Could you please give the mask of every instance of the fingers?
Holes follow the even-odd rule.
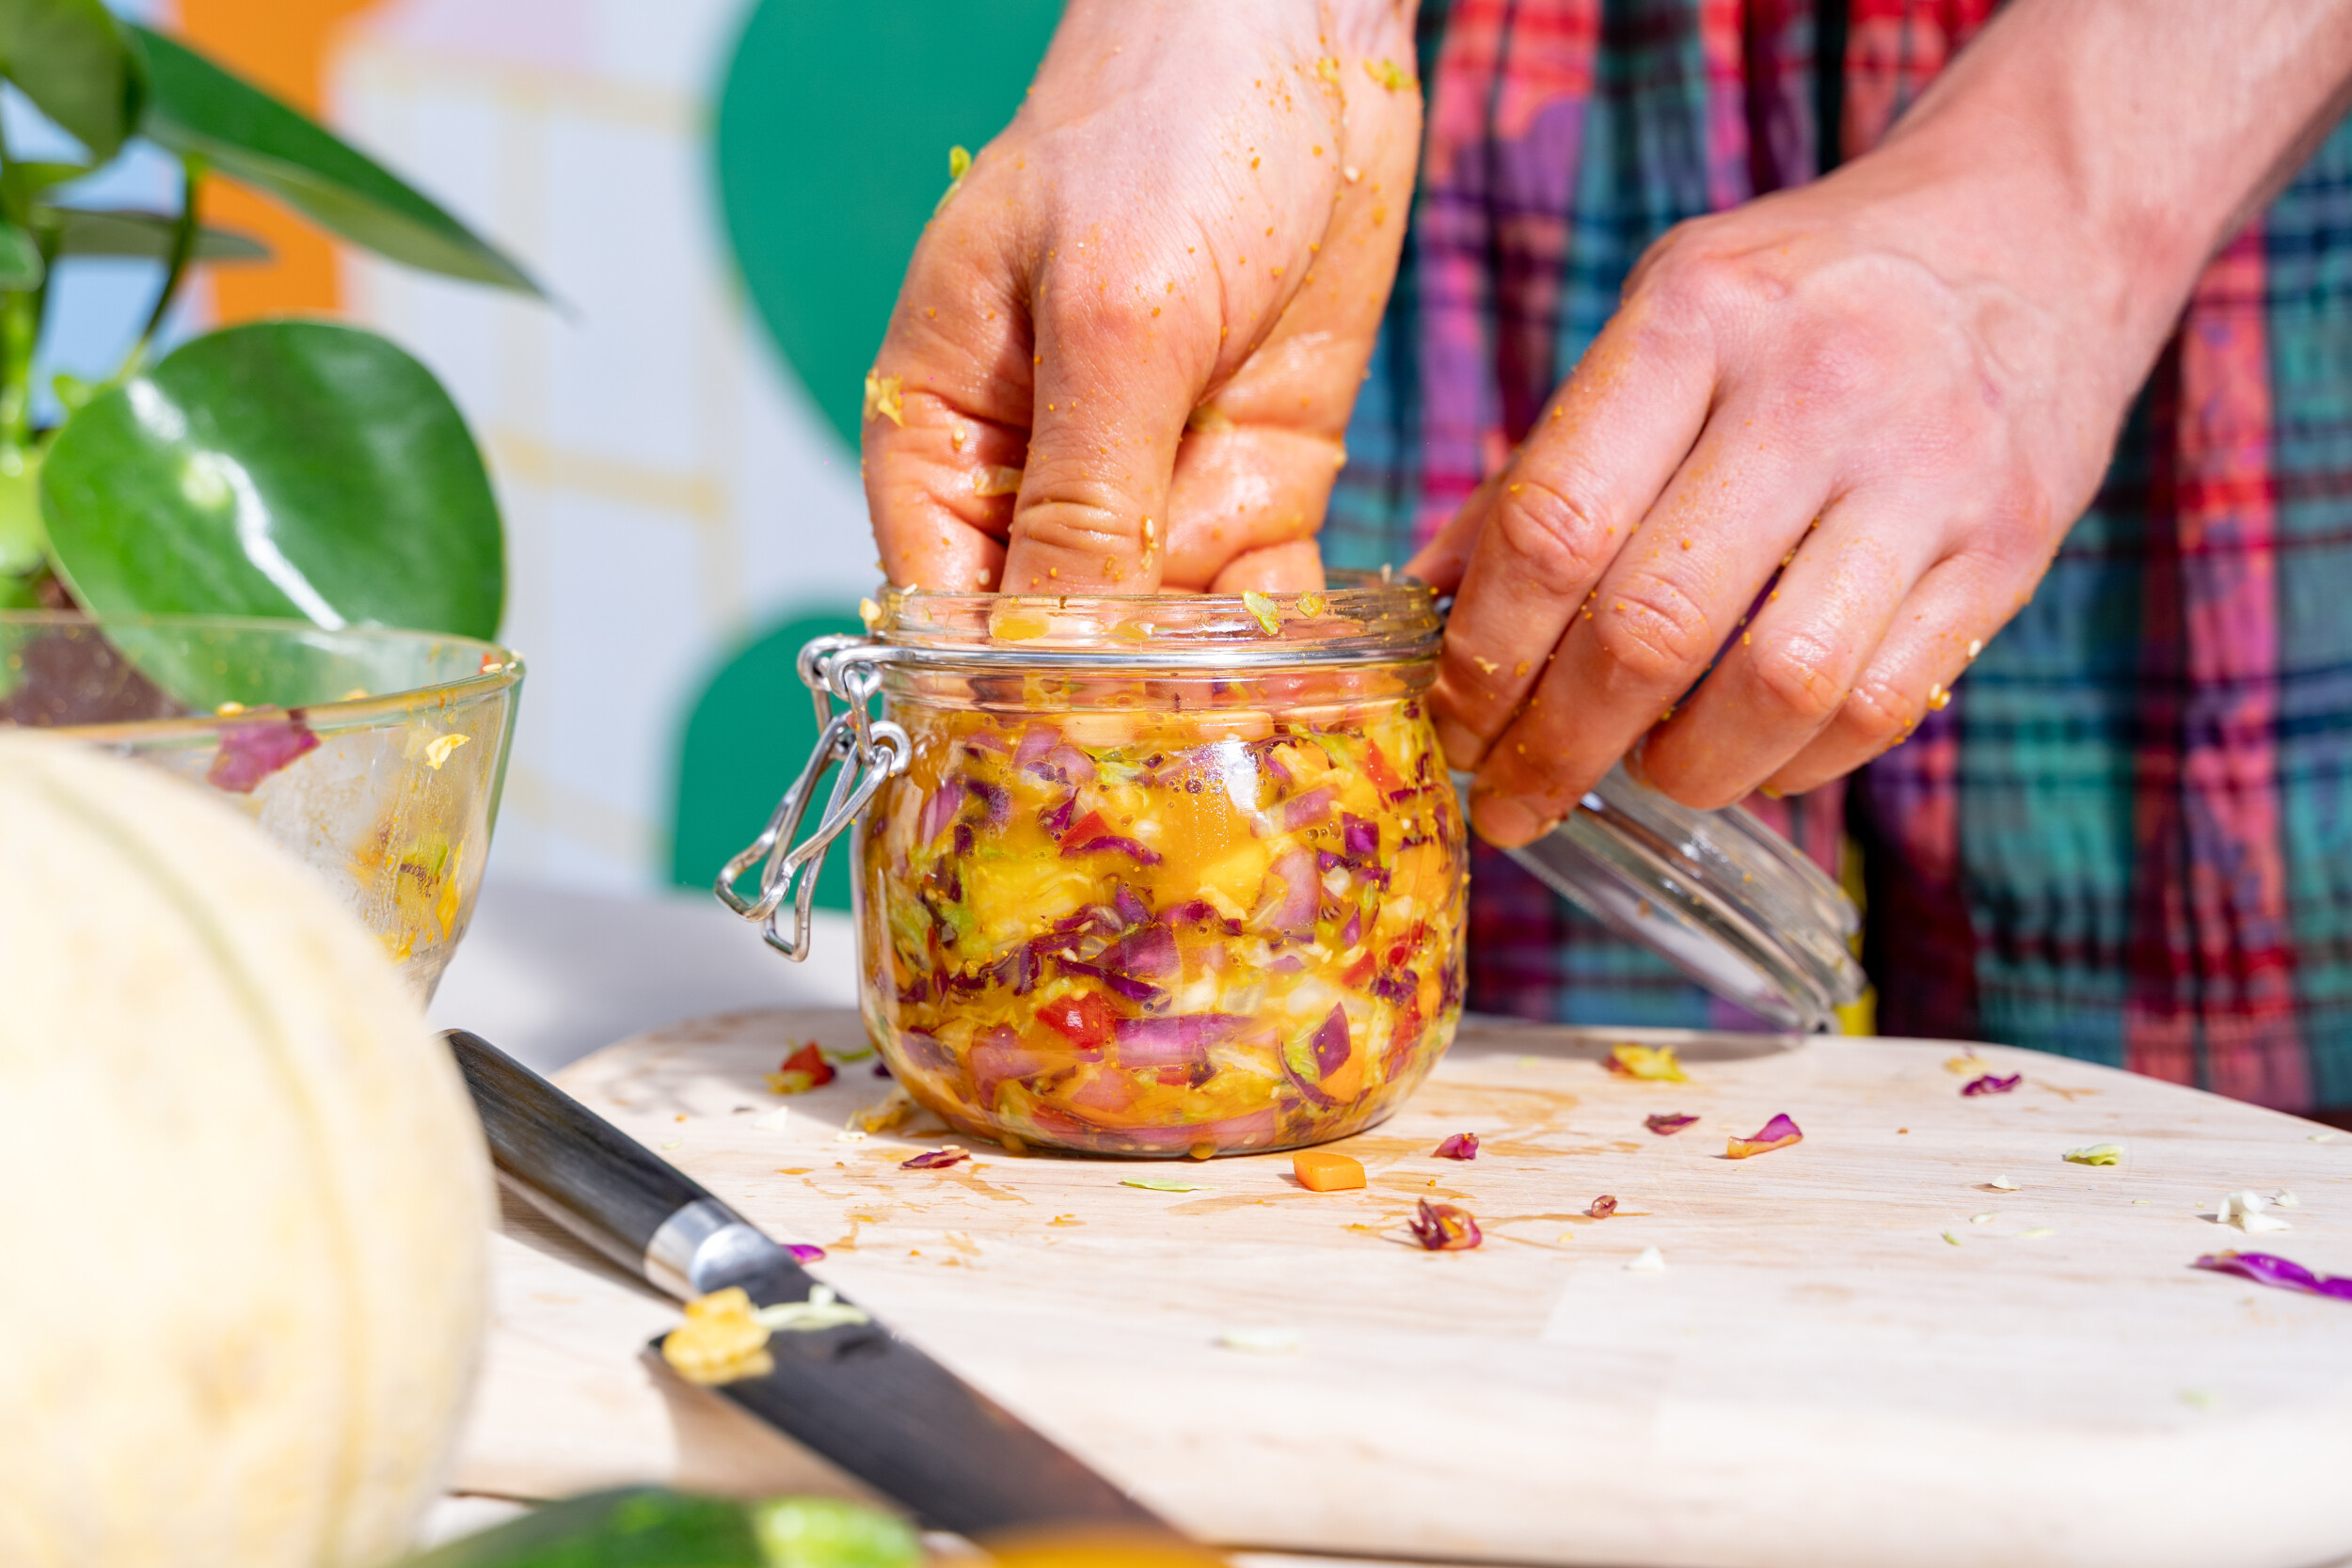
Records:
[[[1799,442],[1764,435],[1761,413],[1734,403],[1713,419],[1655,507],[1600,576],[1588,603],[1568,606],[1573,617],[1548,669],[1542,650],[1497,640],[1492,645],[1542,674],[1526,706],[1488,748],[1472,794],[1472,815],[1482,833],[1506,847],[1530,840],[1561,816],[1645,732],[1661,721],[1697,679],[1825,499]],[[1502,574],[1479,580],[1487,543],[1483,540],[1463,596],[1515,588]],[[1509,515],[1507,488],[1489,538]]]
[[[945,207],[919,245],[874,368],[866,378],[861,446],[864,481],[883,569],[891,582],[940,591],[979,591],[996,587],[1026,452],[1032,363],[1029,324],[1007,237],[994,230],[992,207],[965,190]],[[985,150],[967,179],[984,183],[993,157]]]
[[[1797,754],[1773,771],[1765,784],[1783,794],[1805,791],[1845,774],[1908,738],[1929,711],[1945,706],[1952,688],[2003,622],[2031,578],[2029,574],[1996,565],[1980,555],[1959,555],[1941,562],[1928,572],[1892,617],[1892,627],[1834,716]]]
[[[1169,492],[1180,434],[1216,363],[1216,348],[1208,316],[1196,310],[1163,316],[1154,303],[1164,274],[1185,269],[1139,263],[1131,253],[1110,262],[1098,244],[1091,258],[1057,265],[1040,281],[1028,456],[1007,557],[1004,586],[1013,592],[1091,589],[1137,594],[1157,590],[1165,566]],[[1184,288],[1195,278],[1168,278]]]
[[[1208,587],[1212,594],[1233,594],[1250,591],[1272,594],[1319,590],[1326,584],[1319,548],[1311,537],[1248,551],[1225,565]]]
[[[1795,550],[1754,622],[1730,641],[1704,683],[1641,743],[1640,765],[1647,782],[1689,805],[1710,809],[1737,801],[1835,721],[1896,621],[1899,609],[1931,568],[1944,531],[1918,525],[1925,500],[1880,490],[1873,498],[1843,498],[1827,509]]]
[[[1461,525],[1476,538],[1460,579],[1431,706],[1448,759],[1455,768],[1476,768],[1542,674],[1547,657],[1652,502],[1681,465],[1706,418],[1715,368],[1706,341],[1661,325],[1635,305],[1606,326],[1519,455],[1498,479],[1484,516]],[[1425,563],[1438,546],[1415,560]]]
[[[1311,536],[1327,504],[1342,448],[1336,435],[1271,425],[1227,426],[1189,433],[1181,444],[1169,494],[1170,521],[1162,586],[1186,590],[1209,589],[1246,561]],[[1274,555],[1291,578],[1303,559],[1320,578],[1319,554],[1310,547]],[[1284,588],[1319,586],[1319,582],[1284,582]],[[1268,591],[1264,584],[1250,579],[1240,585]]]

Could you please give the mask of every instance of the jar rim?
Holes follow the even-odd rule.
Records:
[[[864,610],[869,628],[881,645],[926,662],[925,655],[959,662],[1263,668],[1434,658],[1442,628],[1435,591],[1422,581],[1384,568],[1384,572],[1331,571],[1323,590],[1268,594],[1018,594],[937,593],[887,585]]]

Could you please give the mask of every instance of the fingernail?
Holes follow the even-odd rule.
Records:
[[[1473,824],[1480,835],[1499,847],[1509,848],[1524,845],[1540,835],[1544,826],[1541,820],[1518,800],[1497,794],[1472,797]]]

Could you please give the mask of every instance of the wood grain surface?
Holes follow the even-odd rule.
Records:
[[[1986,1066],[2025,1079],[2011,1094],[1963,1099],[1948,1043],[1567,1030],[1470,1021],[1431,1081],[1390,1123],[1335,1146],[1366,1163],[1367,1190],[1314,1195],[1295,1184],[1286,1155],[1152,1164],[1001,1151],[931,1172],[898,1165],[945,1132],[844,1137],[844,1119],[890,1087],[858,1063],[825,1089],[780,1100],[761,1081],[801,1041],[862,1048],[852,1013],[730,1014],[636,1037],[573,1065],[560,1082],[779,1238],[828,1247],[818,1273],[1177,1521],[1216,1541],[1259,1548],[1459,1562],[1758,1565],[2322,1564],[2352,1556],[2352,1307],[2192,1268],[2198,1255],[2234,1246],[2352,1274],[2352,1141],[2299,1119],[2085,1064],[1985,1046]],[[645,1477],[738,1492],[853,1488],[714,1398],[670,1381],[640,1350],[675,1313],[519,1216],[509,1215],[489,1366],[455,1484],[465,1491],[535,1497]],[[1477,1251],[1431,1255],[1411,1244],[1404,1221],[1424,1196],[1472,1210],[1487,1238]],[[2249,1237],[2211,1218],[2223,1192],[2292,1189],[2291,1231]],[[1601,1069],[1611,1043],[1676,1043],[1690,1083],[1633,1082]],[[1736,1163],[1724,1148],[1785,1111],[1804,1129],[1802,1144]],[[1232,1330],[1295,1334],[1286,1354],[1227,1348]],[[2066,1149],[2109,1140],[2126,1148],[2115,1167],[2066,1164]],[[1432,1157],[1453,1132],[1480,1134],[1474,1163]],[[1644,1130],[1653,1111],[1699,1117],[1671,1137]],[[1136,1177],[1199,1184],[1184,1194],[1122,1185]],[[1662,1272],[1627,1267],[1656,1246]]]

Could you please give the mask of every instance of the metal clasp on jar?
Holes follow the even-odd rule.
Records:
[[[901,726],[870,711],[892,651],[862,636],[829,636],[811,641],[798,655],[798,672],[812,694],[820,734],[810,759],[779,802],[760,835],[725,863],[713,883],[718,898],[739,916],[761,926],[765,942],[796,962],[807,956],[816,886],[828,847],[859,817],[885,779],[905,771],[913,743]],[[803,839],[800,832],[825,776],[839,764],[822,816]],[[759,868],[757,895],[746,898],[735,884],[756,864]],[[788,937],[779,927],[788,898],[793,918]]]

